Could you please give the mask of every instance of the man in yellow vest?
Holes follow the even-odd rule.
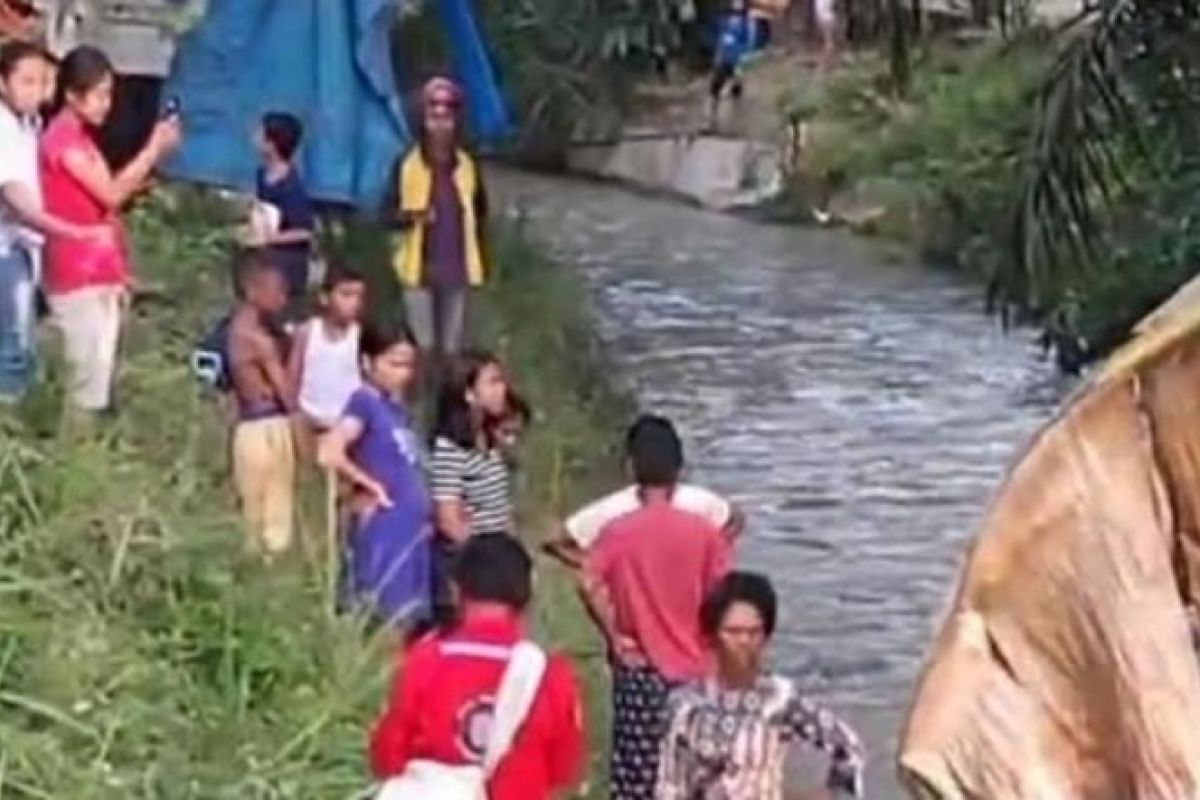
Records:
[[[422,89],[419,142],[400,160],[396,172],[391,215],[400,234],[393,264],[403,289],[407,320],[423,351],[443,358],[461,351],[465,335],[468,291],[483,284],[486,273],[483,238],[487,202],[482,175],[475,161],[461,145],[462,94],[456,83],[441,77],[430,80]]]

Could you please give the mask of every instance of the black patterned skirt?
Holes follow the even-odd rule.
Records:
[[[611,753],[611,800],[653,800],[659,761],[659,752],[666,729],[665,713],[668,694],[674,686],[652,667],[629,668],[615,665],[613,672],[613,737]]]

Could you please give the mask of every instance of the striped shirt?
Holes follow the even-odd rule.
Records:
[[[433,499],[437,502],[461,501],[468,511],[471,533],[507,532],[513,533],[513,505],[511,495],[509,468],[501,452],[497,448],[485,453],[472,449],[466,449],[448,439],[439,437],[435,440],[430,467]]]
[[[721,690],[711,680],[679,688],[672,695],[668,704],[668,731],[662,743],[656,799],[661,800],[782,800],[784,793],[784,762],[789,745],[797,739],[828,753],[830,760],[827,788],[838,797],[861,797],[864,752],[855,732],[824,708],[796,692],[792,681],[773,676],[762,676],[755,688],[747,690]]]

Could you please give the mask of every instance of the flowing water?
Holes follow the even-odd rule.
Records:
[[[970,536],[1008,460],[1061,399],[1065,386],[1026,335],[1005,335],[982,312],[978,287],[921,266],[886,262],[870,244],[833,231],[768,226],[629,194],[615,187],[507,174],[500,181],[503,195],[526,212],[537,235],[586,273],[603,338],[643,408],[672,416],[686,437],[691,478],[728,494],[749,514],[750,528],[739,555],[743,565],[770,573],[782,595],[781,624],[774,645],[774,663],[850,718],[870,747],[869,798],[901,797],[894,775],[895,742],[922,655],[939,618]]]

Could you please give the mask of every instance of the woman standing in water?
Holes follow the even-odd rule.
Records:
[[[768,578],[753,573],[731,572],[713,588],[701,608],[701,627],[715,655],[715,671],[705,681],[676,690],[669,701],[667,733],[661,752],[656,800],[781,800],[784,796],[784,763],[789,745],[797,738],[829,754],[831,764],[826,787],[836,797],[861,797],[864,756],[861,744],[852,730],[828,711],[796,691],[792,681],[769,673],[764,667],[764,654],[775,627],[778,600]]]
[[[68,403],[85,412],[99,412],[110,407],[123,314],[130,301],[130,275],[125,238],[118,215],[122,207],[141,189],[157,164],[181,142],[181,127],[177,117],[157,122],[145,147],[122,169],[113,175],[94,138],[112,110],[115,77],[112,65],[101,50],[86,46],[73,50],[61,63],[58,73],[59,110],[42,136],[40,147],[41,181],[47,213],[79,226],[108,226],[114,235],[98,240],[51,235],[46,242],[44,283],[55,324],[62,332],[69,371]]]
[[[352,523],[348,540],[344,592],[346,601],[367,608],[376,618],[394,625],[425,617],[430,607],[432,516],[419,458],[419,444],[404,399],[413,384],[417,371],[418,352],[410,332],[398,326],[367,326],[360,335],[365,384],[351,395],[342,417],[320,443],[319,461],[349,481],[356,489],[352,505]]]

